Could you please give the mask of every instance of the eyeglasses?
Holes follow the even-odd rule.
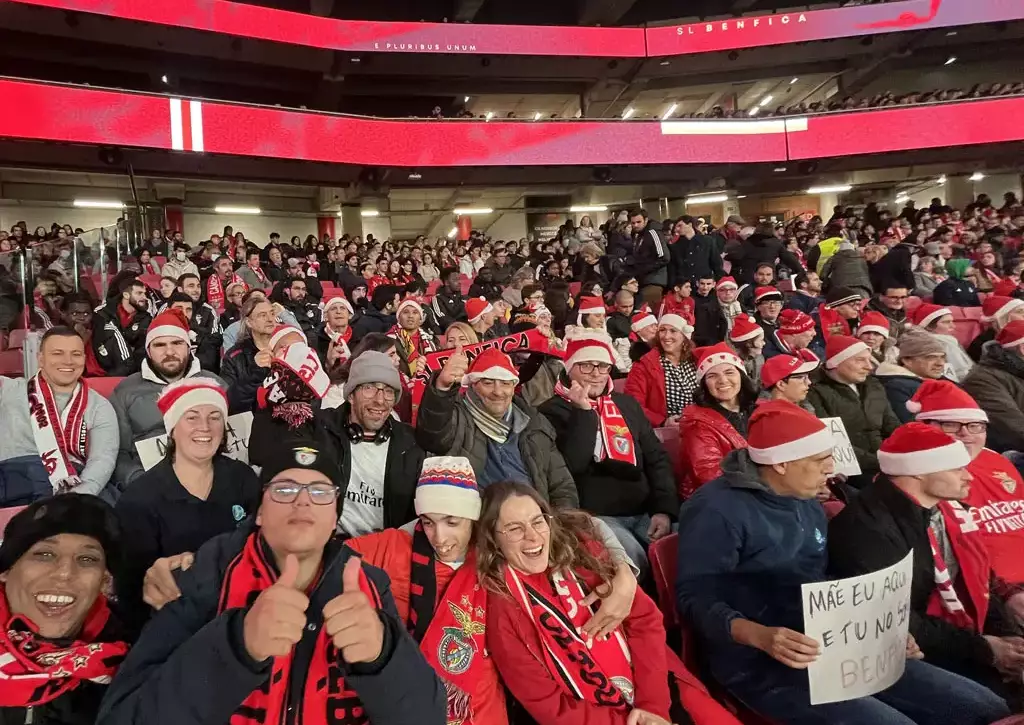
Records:
[[[903,301],[908,299],[909,295],[896,296],[898,295],[884,295],[885,298],[894,301]]]
[[[497,530],[502,535],[511,543],[517,543],[523,540],[526,534],[526,527],[522,524],[516,523],[508,526],[504,529]],[[543,514],[530,521],[530,525],[536,533],[541,534],[548,532],[550,529],[550,516]]]
[[[788,376],[785,379],[788,381],[797,381],[806,383],[810,383],[810,378],[809,374],[804,373],[802,374],[796,374]]]
[[[370,399],[374,398],[380,393],[386,402],[394,402],[396,397],[396,393],[394,389],[387,385],[382,383],[374,383],[376,384],[367,383],[359,386],[356,391],[363,399]]]
[[[334,503],[337,499],[339,492],[338,487],[328,483],[301,484],[297,482],[288,480],[279,480],[269,484],[268,489],[271,500],[276,503],[287,504],[295,502],[303,489],[307,492],[312,503],[316,505],[326,505]]]
[[[612,366],[610,364],[587,362],[577,363],[577,366],[582,373],[586,374],[590,374],[596,371],[601,374],[605,374],[609,372]]]
[[[946,421],[934,421],[942,431],[953,436],[958,435],[962,429],[966,429],[969,434],[979,434],[987,432],[987,422],[977,421],[965,423]]]

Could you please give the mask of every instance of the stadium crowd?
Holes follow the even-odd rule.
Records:
[[[772,226],[732,216],[717,230],[690,216],[661,221],[636,208],[565,223],[552,240],[499,241],[474,231],[469,239],[271,238],[263,248],[232,228],[192,245],[178,231],[154,229],[99,299],[74,289],[73,229],[0,232],[0,252],[14,260],[33,242],[31,302],[6,319],[42,332],[35,375],[0,378],[0,506],[17,508],[0,543],[0,721],[3,725],[361,723],[474,725],[847,724],[987,725],[1021,711],[1024,668],[1024,481],[1018,468],[1024,448],[1024,206],[1009,192],[999,207],[982,194],[965,209],[908,204],[896,214],[874,205]],[[811,706],[806,669],[822,654],[820,641],[804,634],[800,586],[881,570],[914,553],[905,670],[894,685],[872,696]],[[860,473],[838,473],[827,419],[841,419]]]

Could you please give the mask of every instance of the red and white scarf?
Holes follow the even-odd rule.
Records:
[[[267,280],[266,276],[263,270],[261,265],[257,264],[256,267],[249,266],[250,271],[254,274],[261,284],[265,284]]]
[[[599,420],[599,429],[595,447],[595,460],[602,461],[607,458],[634,466],[638,465],[637,460],[634,439],[617,405],[610,394],[612,384],[609,380],[608,387],[603,395],[596,399],[590,398],[591,409],[597,413]],[[569,402],[569,390],[560,379],[554,387],[554,393]]]
[[[68,404],[63,411],[59,411],[52,390],[40,373],[27,382],[27,394],[30,418],[37,449],[55,494],[67,492],[81,483],[77,467],[83,467],[87,458],[88,434],[85,419],[89,393],[86,384],[78,383]]]
[[[951,578],[937,541],[933,528],[929,524],[927,531],[934,564],[935,587],[929,600],[926,613],[949,622],[960,628],[979,632],[984,622],[977,622],[964,605]],[[966,550],[975,540],[968,541],[962,536],[956,513],[960,506],[958,502],[941,502],[939,508],[951,546],[958,552],[958,560],[965,584],[972,580],[971,573],[972,564],[971,557],[972,551]]]
[[[435,352],[435,347],[431,340],[419,328],[411,333],[406,330],[396,323],[390,328],[386,334],[397,341],[406,352],[406,360],[410,363],[415,362],[420,356]]]
[[[220,314],[224,313],[225,303],[225,290],[232,285],[237,284],[242,284],[247,291],[248,288],[237,274],[232,273],[230,280],[226,284],[222,283],[218,275],[215,273],[208,279],[206,287],[206,301]]]
[[[5,589],[0,586],[0,708],[28,708],[49,702],[74,689],[84,682],[108,684],[129,649],[123,642],[96,642],[111,616],[104,596],[99,596],[87,615],[78,639],[66,646],[59,646],[39,636],[36,626],[26,618],[10,612]]]
[[[625,712],[630,708],[635,690],[630,652],[621,631],[617,629],[605,640],[595,639],[589,647],[580,633],[581,628],[593,615],[593,609],[582,605],[585,594],[575,573],[550,572],[550,580],[558,600],[553,601],[522,580],[512,567],[506,565],[504,573],[506,586],[530,617],[543,645],[544,659],[550,673],[566,692],[580,700],[597,705],[621,709]]]

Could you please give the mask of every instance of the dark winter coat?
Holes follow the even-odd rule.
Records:
[[[145,337],[152,318],[147,312],[139,311],[135,312],[127,327],[122,326],[117,309],[122,299],[118,297],[109,301],[96,312],[93,324],[93,332],[91,341],[97,361],[110,377],[125,377],[138,371],[145,354]]]
[[[669,271],[669,284],[673,286],[683,281],[690,281],[695,288],[698,279],[712,277],[717,280],[724,276],[722,255],[718,252],[714,241],[709,235],[696,234],[691,240],[683,236],[669,246],[671,257]]]
[[[995,341],[985,344],[981,358],[962,383],[962,387],[970,394],[989,417],[987,447],[1000,453],[1010,450],[1024,451],[1024,360],[1015,352],[1003,348]]]
[[[229,413],[233,414],[251,411],[255,408],[257,391],[270,372],[269,368],[260,367],[256,362],[257,347],[251,337],[246,337],[229,350],[222,363],[221,376],[227,386],[229,407]]]
[[[635,277],[641,286],[654,285],[667,286],[669,279],[668,271],[670,256],[670,250],[660,234],[660,225],[651,220],[640,234],[634,235],[631,254],[627,257],[624,272]]]
[[[733,264],[731,274],[739,284],[754,284],[754,273],[759,264],[766,263],[775,268],[777,260],[782,264],[789,268],[794,276],[804,271],[797,257],[785,248],[785,241],[773,236],[754,234],[726,253],[726,258]]]
[[[361,316],[351,324],[353,334],[350,347],[355,346],[367,333],[385,333],[395,325],[397,320],[395,315],[378,310],[371,303],[365,310]]]
[[[868,299],[874,292],[867,261],[856,249],[845,249],[837,251],[827,259],[821,269],[820,274],[825,292],[841,287],[849,287],[860,293],[863,298]]]
[[[914,420],[914,414],[907,409],[906,404],[914,395],[923,382],[922,378],[903,367],[896,364],[882,362],[877,368],[875,374],[885,389],[888,400],[893,411],[902,424]]]

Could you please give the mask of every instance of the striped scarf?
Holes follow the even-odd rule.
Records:
[[[515,412],[515,404],[511,405],[509,411],[506,415],[507,420],[495,418],[483,406],[479,397],[472,388],[468,388],[460,401],[472,418],[475,424],[485,436],[499,444],[507,443],[512,430]]]

